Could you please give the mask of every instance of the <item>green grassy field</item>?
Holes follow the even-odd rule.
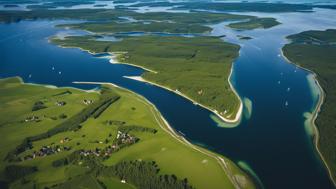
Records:
[[[119,61],[145,67],[158,73],[146,72],[141,76],[147,80],[151,81],[182,93],[186,95],[197,102],[217,111],[223,117],[229,119],[234,119],[239,109],[240,103],[239,99],[232,90],[228,81],[233,61],[238,56],[239,46],[224,42],[220,38],[214,37],[197,37],[193,38],[177,37],[150,36],[136,37],[128,37],[118,42],[112,42],[94,41],[95,38],[90,36],[84,36],[80,37],[67,37],[63,40],[54,38],[52,42],[64,47],[79,47],[83,49],[98,53],[103,52],[128,52],[119,56]]]
[[[139,130],[131,130],[128,134],[138,137],[139,141],[112,153],[109,157],[98,160],[107,168],[115,166],[124,161],[132,161],[136,160],[144,162],[155,161],[159,168],[158,175],[176,175],[177,179],[187,178],[190,185],[196,188],[234,188],[229,178],[235,178],[242,188],[255,188],[248,177],[234,164],[224,157],[228,167],[225,172],[212,153],[202,149],[203,153],[189,146],[167,130],[167,126],[156,109],[143,98],[126,90],[110,86],[104,86],[104,91],[110,91],[121,98],[114,102],[96,118],[90,117],[82,123],[79,129],[64,131],[39,140],[33,141],[31,149],[27,149],[17,155],[20,160],[45,146],[52,146],[57,145],[70,148],[70,150],[63,150],[57,153],[22,161],[12,161],[4,160],[7,154],[20,144],[24,138],[37,135],[56,127],[91,106],[83,103],[84,99],[89,99],[95,102],[102,98],[100,92],[87,92],[69,88],[48,88],[41,86],[22,84],[18,77],[0,80],[1,103],[0,136],[2,138],[0,155],[2,159],[0,169],[0,181],[9,181],[7,170],[9,165],[36,167],[37,171],[25,175],[11,181],[10,188],[42,188],[46,187],[63,188],[135,188],[133,184],[123,184],[118,177],[99,174],[99,170],[95,170],[92,164],[88,164],[83,160],[56,166],[53,162],[69,157],[79,150],[92,150],[105,148],[115,141],[118,130],[132,125],[143,128],[154,129],[156,133]],[[36,111],[32,111],[32,107],[36,101],[42,101],[46,107]],[[39,117],[40,121],[21,121],[32,115]],[[64,113],[68,118],[50,118]],[[55,105],[56,101],[63,101],[67,104],[63,106]]]
[[[273,27],[278,25],[282,23],[278,22],[275,18],[252,18],[247,21],[238,22],[234,23],[230,23],[228,26],[235,29],[244,30],[249,30],[254,29],[261,28],[265,29]]]
[[[336,180],[336,127],[335,125],[336,121],[336,113],[335,109],[336,101],[336,66],[335,62],[336,58],[336,30],[328,30],[324,31],[308,31],[289,36],[287,37],[292,41],[283,48],[284,55],[292,62],[310,70],[317,74],[318,81],[326,94],[326,97],[316,121],[317,126],[320,134],[318,146],[331,170],[332,177]]]

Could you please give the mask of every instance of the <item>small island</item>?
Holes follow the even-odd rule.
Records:
[[[283,47],[283,52],[284,56],[294,63],[313,72],[319,84],[322,88],[320,89],[322,94],[319,98],[320,98],[315,114],[316,121],[314,120],[319,131],[315,133],[316,145],[318,150],[322,155],[325,162],[334,181],[336,180],[336,137],[335,139],[336,129],[335,125],[336,121],[336,114],[335,110],[336,100],[336,66],[335,62],[336,58],[336,30],[332,29],[329,29],[324,31],[307,31],[287,37],[291,42]]]
[[[106,7],[108,5],[106,4],[95,4],[94,7]]]
[[[256,29],[260,28],[265,29],[271,28],[280,24],[282,23],[278,22],[275,18],[252,18],[247,21],[237,22],[228,24],[228,27],[240,30],[249,30]]]
[[[241,40],[249,40],[254,39],[252,37],[248,36],[237,35],[237,37]]]

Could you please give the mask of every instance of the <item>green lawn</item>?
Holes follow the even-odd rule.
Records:
[[[320,134],[319,143],[319,147],[327,163],[331,170],[332,177],[336,180],[336,124],[336,113],[335,109],[336,101],[336,66],[335,62],[336,58],[336,30],[329,29],[331,30],[319,31],[308,31],[289,36],[287,37],[292,41],[283,48],[284,55],[292,62],[310,70],[317,74],[317,78],[326,95],[321,111],[318,116],[316,122]]]
[[[174,174],[179,179],[188,178],[188,183],[197,188],[233,188],[233,185],[217,160],[192,148],[169,134],[167,128],[156,109],[141,97],[124,89],[104,86],[122,98],[113,103],[96,119],[91,117],[85,121],[80,129],[65,131],[37,141],[32,142],[33,148],[20,153],[17,157],[22,158],[47,145],[56,145],[71,147],[70,151],[65,150],[58,153],[25,161],[15,162],[1,161],[1,180],[6,180],[3,169],[8,165],[33,166],[37,167],[38,171],[28,175],[21,179],[12,181],[11,188],[40,188],[49,187],[57,184],[57,188],[101,188],[105,186],[109,188],[135,188],[131,185],[121,183],[118,177],[101,177],[97,178],[91,173],[92,167],[71,163],[64,166],[54,167],[51,162],[67,157],[77,150],[92,150],[110,145],[115,138],[119,127],[123,127],[130,125],[156,129],[156,133],[133,131],[128,133],[139,138],[139,142],[112,153],[111,157],[101,162],[107,166],[113,166],[122,161],[134,160],[149,161],[155,161],[159,167],[159,174]],[[2,137],[1,150],[1,159],[5,158],[7,153],[17,146],[24,138],[42,133],[69,119],[89,105],[82,104],[84,99],[90,99],[98,101],[101,95],[98,91],[90,93],[75,89],[63,88],[52,88],[23,84],[16,78],[0,80],[1,104],[6,105],[1,107],[0,111],[2,115],[0,119],[0,137]],[[243,188],[254,188],[253,184],[245,173],[227,159],[225,159],[228,165],[228,172],[239,181]],[[37,100],[43,100],[47,108],[32,112],[31,107]],[[33,114],[44,118],[39,122],[20,122],[27,116]],[[46,117],[50,115],[57,115],[63,113],[69,118],[53,120]],[[106,124],[106,120],[124,122],[124,126],[110,125]],[[59,107],[55,105],[56,100],[68,102],[65,106]],[[71,141],[60,142],[67,137]],[[69,90],[72,94],[61,94]]]
[[[63,121],[63,119],[59,119],[58,116],[64,113],[69,117],[73,116],[86,106],[82,103],[82,99],[88,99],[97,100],[99,93],[85,93],[81,91],[73,89],[54,89],[32,85],[22,85],[17,77],[8,79],[1,80],[0,85],[0,91],[1,95],[0,102],[1,106],[0,111],[1,116],[0,121],[0,136],[4,142],[0,144],[1,151],[0,152],[0,158],[4,160],[9,150],[14,148],[26,137],[35,135],[47,131]],[[48,108],[33,112],[31,110],[34,103],[40,100],[44,101]],[[38,122],[24,122],[25,119],[30,116],[39,116],[42,121]],[[54,104],[58,101],[64,101],[68,103],[64,106],[60,107]],[[65,91],[72,91],[71,95],[61,95],[53,96]],[[53,120],[52,117],[57,117],[57,120]],[[1,164],[1,170],[5,164]]]

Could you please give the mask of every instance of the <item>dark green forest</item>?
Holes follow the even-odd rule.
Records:
[[[322,106],[321,111],[318,116],[316,122],[319,132],[319,147],[327,163],[331,170],[332,175],[336,180],[336,108],[335,110],[336,102],[336,59],[336,30],[330,30],[323,31],[308,31],[293,35],[287,37],[292,42],[286,45],[283,49],[284,54],[289,60],[298,65],[308,69],[317,74],[317,78],[325,93],[326,97]]]

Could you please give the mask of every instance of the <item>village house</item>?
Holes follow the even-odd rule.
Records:
[[[69,142],[71,139],[67,137],[65,137],[65,138],[60,140],[61,145],[62,144],[66,142]]]
[[[127,133],[124,133],[120,131],[119,130],[117,134],[117,138],[121,143],[122,144],[128,144],[135,143],[137,140],[137,138],[132,136]]]
[[[112,144],[112,146],[110,145],[102,149],[101,148],[97,148],[94,150],[82,150],[78,153],[81,155],[86,157],[91,155],[94,156],[106,158],[106,157],[110,157],[111,154],[126,145],[133,144],[136,142],[137,142],[138,138],[129,135],[129,134],[118,131],[117,136],[117,142]],[[96,141],[97,143],[101,143],[102,142]],[[121,145],[122,144],[124,145]]]
[[[37,116],[30,116],[28,117],[24,120],[25,122],[36,121],[36,122],[40,121],[39,117]]]
[[[57,101],[55,104],[58,106],[62,106],[66,105],[66,102],[64,101]]]
[[[57,153],[61,152],[62,150],[66,151],[70,151],[71,149],[71,147],[65,147],[67,146],[62,147],[58,145],[54,146],[42,146],[42,147],[39,151],[35,151],[30,155],[25,156],[23,159],[26,160],[30,160],[34,159],[38,157],[43,157]]]
[[[85,105],[88,105],[93,103],[93,100],[90,100],[84,99],[83,102]]]

